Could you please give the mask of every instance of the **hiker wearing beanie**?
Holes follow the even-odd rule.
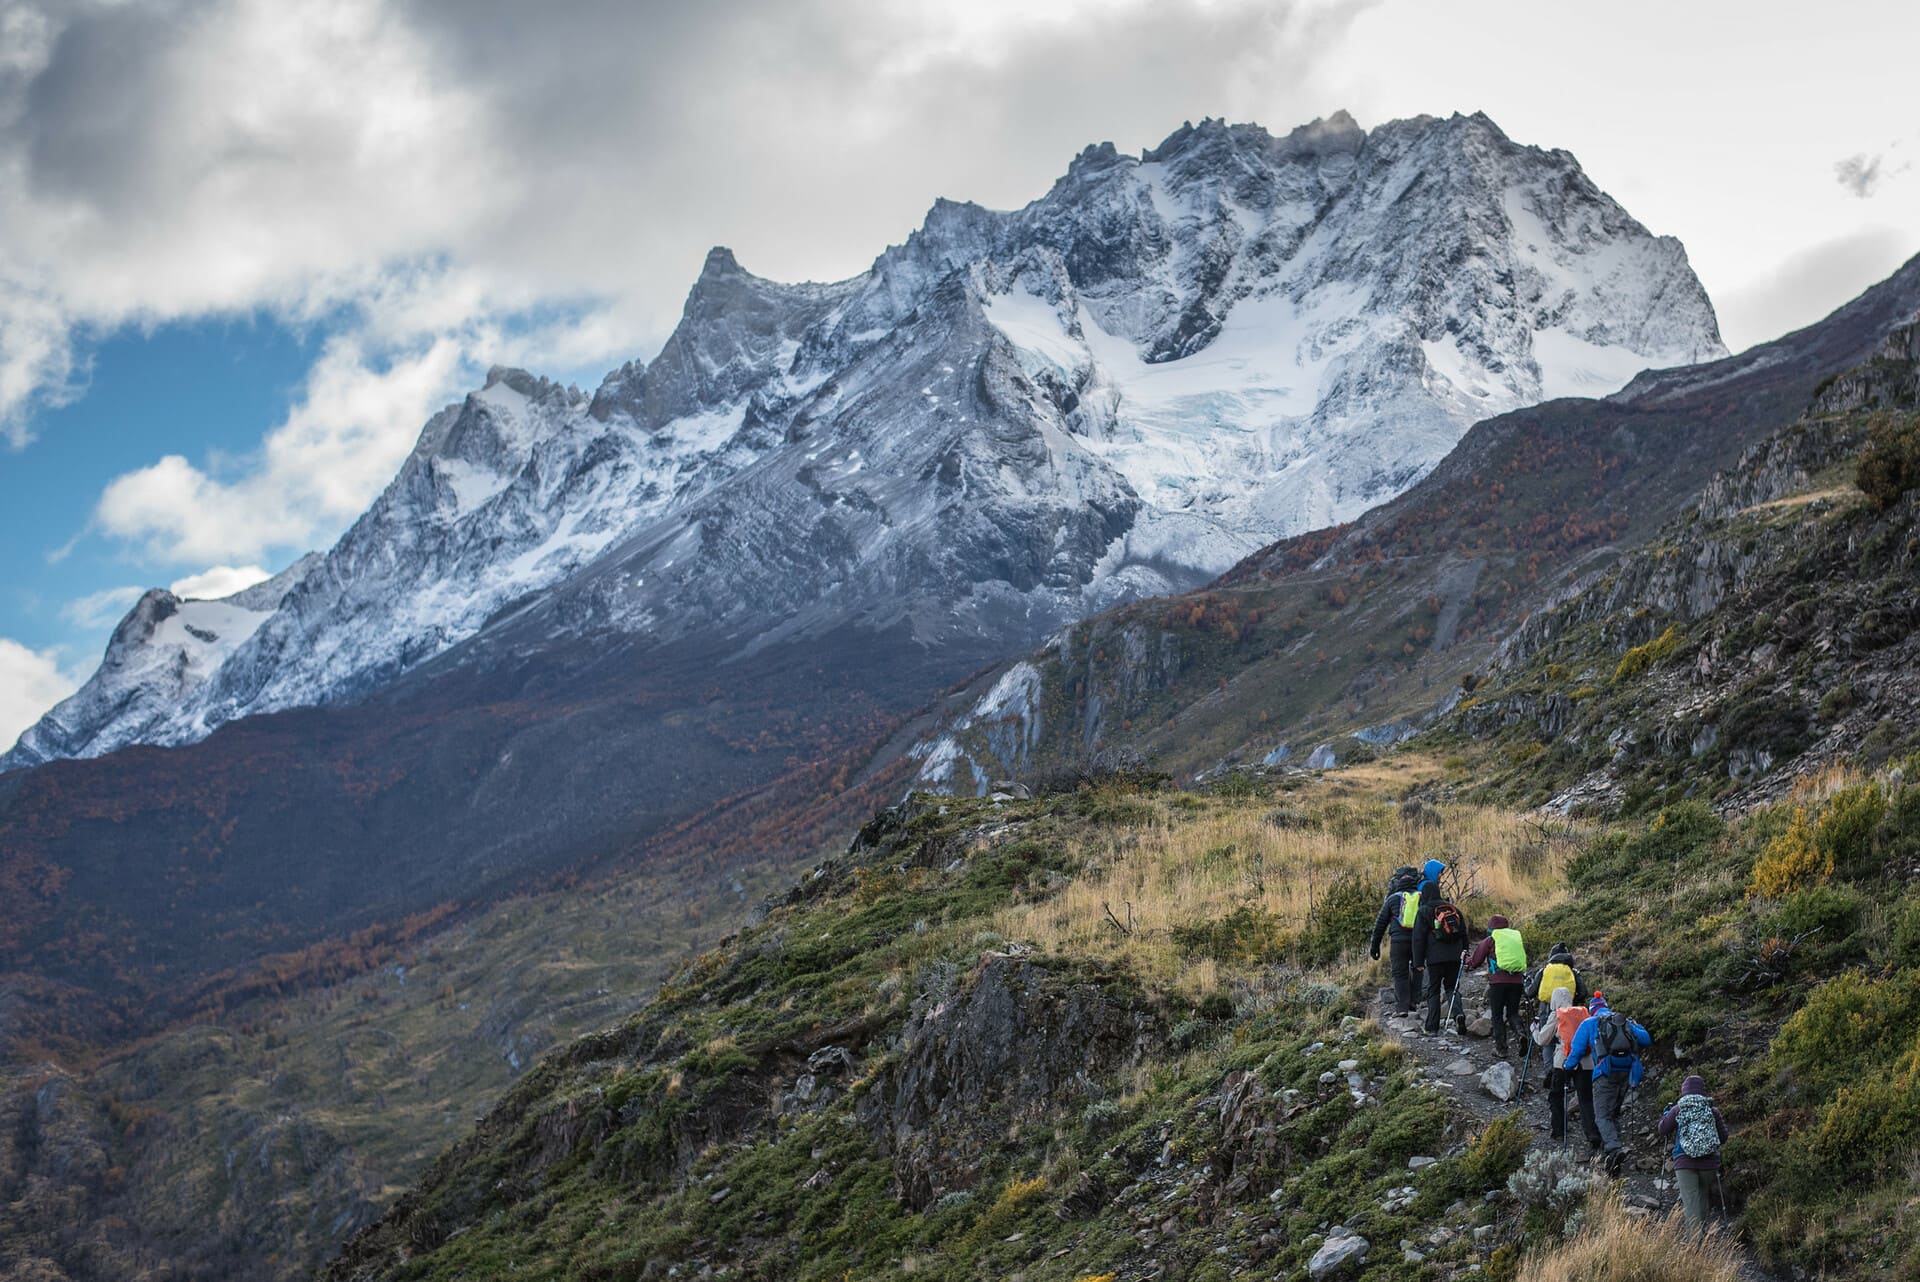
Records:
[[[1505,915],[1494,914],[1488,918],[1488,934],[1476,944],[1463,965],[1469,972],[1484,964],[1489,968],[1488,990],[1489,1010],[1496,1052],[1504,1059],[1509,1055],[1508,1032],[1510,1025],[1516,1033],[1521,1032],[1520,1005],[1527,968],[1525,948],[1519,931],[1511,927]]]
[[[1592,1098],[1608,1172],[1617,1175],[1624,1165],[1625,1154],[1619,1136],[1618,1124],[1627,1092],[1641,1081],[1645,1070],[1638,1051],[1650,1045],[1650,1035],[1643,1027],[1612,1011],[1603,994],[1596,992],[1589,1003],[1589,1016],[1577,1029],[1567,1051],[1570,1061],[1592,1054]]]
[[[1388,892],[1376,918],[1371,935],[1369,953],[1372,960],[1379,961],[1382,939],[1387,938],[1389,945],[1389,959],[1396,1015],[1410,1014],[1419,997],[1418,978],[1411,970],[1412,941],[1418,910],[1420,873],[1409,865],[1395,870],[1388,884]]]
[[[1680,1099],[1661,1116],[1657,1133],[1676,1138],[1672,1154],[1681,1204],[1687,1221],[1703,1231],[1709,1220],[1711,1191],[1718,1182],[1721,1163],[1720,1150],[1729,1135],[1723,1115],[1707,1094],[1704,1079],[1692,1074],[1683,1081]]]
[[[1556,942],[1550,947],[1547,961],[1530,987],[1543,1007],[1547,1006],[1555,989],[1563,986],[1569,990],[1573,1005],[1585,1005],[1588,995],[1584,980],[1576,966],[1574,955],[1567,944]]]
[[[1567,1050],[1577,1029],[1589,1013],[1586,1007],[1576,1004],[1573,992],[1563,985],[1552,990],[1548,1015],[1533,1032],[1534,1041],[1545,1052],[1551,1049],[1550,1066],[1547,1078],[1551,1141],[1566,1142],[1566,1091],[1572,1086],[1579,1102],[1580,1120],[1591,1150],[1601,1149],[1601,1137],[1593,1119],[1590,1067],[1567,1059]]]

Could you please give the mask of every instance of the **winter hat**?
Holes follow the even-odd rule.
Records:
[[[1488,925],[1489,929],[1494,929],[1507,928],[1509,925],[1508,917],[1500,914],[1494,914],[1488,918]]]
[[[1706,1083],[1700,1075],[1689,1075],[1683,1082],[1681,1092],[1682,1096],[1699,1095],[1703,1096],[1707,1094]]]
[[[1588,1008],[1591,1013],[1597,1014],[1602,1011],[1609,1010],[1610,1006],[1602,993],[1596,990],[1591,996],[1588,1003]]]
[[[1549,962],[1564,958],[1571,959],[1573,951],[1563,942],[1556,942],[1549,948]]]
[[[1551,1008],[1557,1011],[1569,1007],[1573,1004],[1573,998],[1571,993],[1565,986],[1554,988],[1550,1002]]]

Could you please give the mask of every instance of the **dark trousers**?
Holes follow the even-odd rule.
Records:
[[[1436,1034],[1439,1030],[1442,1010],[1451,1006],[1456,994],[1461,964],[1456,958],[1453,962],[1429,962],[1425,969],[1426,997],[1425,1032]]]
[[[1578,1069],[1555,1068],[1550,1071],[1547,1083],[1550,1120],[1550,1138],[1558,1142],[1566,1137],[1566,1093],[1571,1087],[1579,1103],[1580,1123],[1591,1147],[1598,1148],[1601,1144],[1601,1136],[1595,1121],[1592,1097],[1592,1078],[1590,1072]]]
[[[1577,1068],[1562,1070],[1574,1085],[1579,1107],[1582,1128],[1591,1149],[1599,1149],[1602,1144],[1602,1138],[1595,1115],[1592,1084],[1592,1073],[1588,1070]]]
[[[1412,943],[1410,936],[1406,938],[1389,938],[1389,958],[1395,1002],[1396,1013],[1405,1014],[1411,1011],[1419,997],[1418,982],[1410,971]]]
[[[1488,986],[1490,1016],[1495,1044],[1502,1054],[1506,1053],[1510,1028],[1517,1035],[1524,1035],[1519,1012],[1523,984],[1492,984]]]

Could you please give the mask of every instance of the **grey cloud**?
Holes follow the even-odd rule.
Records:
[[[1877,154],[1870,157],[1862,153],[1837,161],[1834,166],[1837,181],[1853,195],[1863,199],[1873,195],[1883,176],[1883,157]]]
[[[1831,240],[1785,257],[1759,279],[1721,296],[1716,303],[1724,334],[1741,347],[1772,338],[1811,323],[1893,272],[1915,249],[1909,232],[1889,227],[1877,227]]]
[[[26,180],[0,198],[0,365],[19,383],[60,360],[17,361],[22,297],[95,330],[262,306],[297,315],[358,306],[382,335],[405,325],[389,307],[396,277],[431,276],[414,292],[459,300],[411,307],[405,314],[508,315],[560,305],[593,309],[594,356],[610,366],[661,339],[710,244],[731,244],[750,269],[786,278],[850,275],[913,228],[936,195],[1014,205],[1039,194],[1083,145],[1109,139],[1128,148],[1154,143],[1184,120],[1212,113],[1285,127],[1340,106],[1319,97],[1315,66],[1372,0],[1109,0],[951,9],[868,0],[754,0],[722,5],[594,0],[528,5],[507,0],[317,0],[285,8],[229,0],[40,0],[46,56],[0,62],[0,168]],[[32,397],[0,396],[0,421]]]

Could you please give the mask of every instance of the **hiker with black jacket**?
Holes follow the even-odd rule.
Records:
[[[1729,1136],[1724,1116],[1707,1093],[1704,1078],[1692,1074],[1683,1081],[1680,1099],[1661,1116],[1657,1133],[1675,1138],[1672,1156],[1680,1199],[1687,1222],[1703,1230],[1709,1222],[1711,1191],[1718,1182],[1721,1165],[1720,1149]]]
[[[1645,1070],[1638,1051],[1651,1045],[1651,1037],[1642,1026],[1611,1010],[1603,994],[1596,991],[1589,1002],[1589,1016],[1579,1027],[1567,1049],[1568,1062],[1577,1062],[1590,1052],[1593,1058],[1592,1083],[1595,1122],[1600,1130],[1607,1171],[1615,1176],[1621,1172],[1625,1156],[1619,1134],[1619,1121],[1627,1092],[1641,1081]]]
[[[1494,914],[1488,918],[1488,933],[1473,948],[1463,964],[1469,973],[1483,964],[1488,967],[1488,1003],[1496,1052],[1503,1059],[1509,1056],[1509,1029],[1521,1036],[1527,1035],[1519,1014],[1527,968],[1526,955],[1520,932],[1512,927],[1504,915]]]
[[[1453,1009],[1457,1030],[1464,1033],[1465,1017],[1457,1008],[1457,988],[1462,956],[1468,945],[1469,925],[1463,912],[1455,905],[1438,896],[1437,889],[1432,899],[1423,898],[1417,910],[1412,942],[1412,970],[1425,986],[1426,1006],[1423,1031],[1430,1036],[1439,1034],[1442,1009]]]
[[[1388,884],[1388,892],[1375,921],[1370,940],[1369,956],[1378,961],[1383,937],[1389,941],[1389,956],[1396,1015],[1410,1014],[1419,995],[1417,978],[1411,971],[1412,941],[1417,905],[1416,893],[1420,878],[1418,872],[1409,865],[1395,870]]]

